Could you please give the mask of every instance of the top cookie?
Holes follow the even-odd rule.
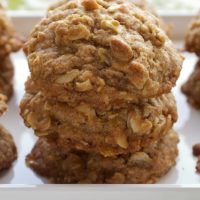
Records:
[[[23,42],[23,41],[22,37],[21,37],[17,34],[13,25],[9,18],[6,15],[5,11],[3,7],[0,2],[0,58],[2,58],[8,55],[9,53],[18,51],[22,46]]]
[[[124,100],[131,102],[138,102],[139,99],[154,97],[169,92],[174,85],[179,75],[183,59],[181,55],[177,52],[172,43],[159,26],[159,20],[148,12],[140,9],[134,4],[132,0],[106,0],[66,0],[56,7],[50,8],[46,16],[33,30],[25,47],[25,51],[28,56],[31,77],[40,90],[61,101],[76,101],[77,96],[87,96],[86,100],[90,100],[94,97],[99,101],[107,101],[115,99],[116,101],[123,97]],[[104,100],[102,100],[102,93],[106,94]]]
[[[200,11],[197,16],[192,20],[188,27],[188,28],[185,39],[185,46],[186,50],[190,52],[195,53],[199,56],[200,56]]]

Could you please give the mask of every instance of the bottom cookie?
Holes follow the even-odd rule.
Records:
[[[87,153],[82,151],[71,150],[68,152],[62,152],[55,142],[57,141],[48,141],[44,138],[40,138],[33,149],[31,153],[27,156],[26,161],[27,165],[37,173],[49,179],[53,183],[108,183],[116,184],[129,183],[139,184],[142,183],[155,183],[158,179],[166,174],[176,162],[176,158],[178,154],[177,145],[179,140],[177,135],[174,131],[170,131],[166,136],[157,143],[148,148],[147,148],[140,152],[112,157],[104,157],[98,154]]]
[[[197,63],[195,68],[189,79],[182,87],[182,91],[188,98],[188,102],[192,105],[197,109],[200,109],[200,59]]]
[[[9,133],[4,127],[0,125],[0,171],[7,169],[11,166],[13,162],[17,157],[17,150],[14,141],[12,137]]]

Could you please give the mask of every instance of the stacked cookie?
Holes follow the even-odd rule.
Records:
[[[2,171],[10,167],[15,159],[17,158],[17,152],[16,147],[14,143],[13,139],[11,135],[4,127],[0,125],[0,171]],[[7,109],[6,100],[7,100],[5,96],[0,94],[0,116],[5,113]]]
[[[18,51],[22,46],[23,42],[23,40],[16,32],[10,20],[6,15],[5,11],[1,4],[0,5],[0,57],[1,61],[0,66],[0,93],[2,93],[8,97],[8,99],[10,99],[12,95],[13,90],[12,86],[13,70],[13,66],[9,57],[10,53]]]
[[[198,60],[196,64],[195,68],[193,72],[190,76],[187,82],[182,86],[182,90],[188,98],[188,102],[195,107],[195,108],[200,109],[200,60]],[[185,48],[188,52],[195,53],[199,58],[200,54],[200,12],[191,22],[189,25],[186,35],[185,44]]]
[[[183,59],[159,25],[159,20],[150,13],[135,6],[132,0],[108,1],[84,0],[65,0],[51,7],[50,7],[45,18],[34,28],[25,46],[25,52],[28,58],[31,74],[26,84],[26,93],[21,103],[21,114],[27,126],[32,128],[39,139],[32,152],[27,157],[27,164],[38,173],[57,183],[153,183],[167,172],[176,162],[178,137],[172,129],[173,124],[177,119],[176,104],[173,96],[170,92],[175,84],[180,72]]]

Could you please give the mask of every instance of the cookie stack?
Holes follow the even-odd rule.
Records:
[[[195,68],[193,72],[190,76],[187,82],[182,86],[182,90],[188,98],[188,102],[195,107],[195,108],[200,109],[200,59],[198,58]],[[185,49],[189,52],[194,53],[199,57],[200,57],[200,17],[200,11],[197,16],[193,19],[189,25],[186,35],[185,44]]]
[[[5,11],[1,4],[0,5],[0,57],[1,61],[0,66],[0,92],[8,97],[8,101],[11,97],[13,92],[12,84],[13,74],[13,66],[9,57],[10,53],[18,51],[22,46],[23,42],[23,40],[16,32],[11,21],[10,20],[6,15]]]
[[[31,153],[26,159],[28,166],[51,181],[57,183],[154,183],[170,169],[176,162],[178,137],[172,129],[173,124],[177,119],[176,104],[173,96],[170,92],[179,75],[183,59],[176,50],[173,45],[159,25],[159,20],[148,12],[136,7],[132,0],[109,1],[87,0],[65,0],[49,8],[46,16],[33,30],[25,46],[25,52],[28,58],[31,74],[26,84],[26,93],[21,103],[21,114],[27,126],[32,128],[39,139]]]

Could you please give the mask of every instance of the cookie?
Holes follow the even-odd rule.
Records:
[[[20,106],[21,110],[21,114],[27,126],[33,128],[37,136],[42,137],[46,136],[51,137],[57,135],[59,141],[63,146],[67,146],[69,141],[78,149],[79,149],[91,152],[92,151],[103,154],[105,156],[111,156],[123,153],[135,152],[144,147],[146,147],[162,137],[170,130],[177,119],[176,103],[172,94],[167,94],[157,98],[143,100],[138,104],[130,104],[126,107],[117,108],[107,111],[100,111],[96,110],[88,104],[82,103],[78,106],[72,107],[67,104],[47,99],[39,93],[35,95],[27,94],[22,101]]]
[[[17,157],[17,150],[13,139],[11,135],[5,128],[0,125],[0,171],[2,171],[9,168],[16,159]]]
[[[13,91],[13,82],[14,68],[12,63],[9,57],[2,59],[1,63],[0,64],[0,93],[1,93],[7,96],[8,100],[12,97]]]
[[[158,96],[164,93],[168,93],[175,84],[180,72],[183,59],[164,32],[159,26],[159,20],[154,16],[148,12],[140,9],[131,0],[109,1],[84,0],[80,1],[76,0],[67,0],[58,7],[48,11],[46,16],[33,30],[24,48],[28,58],[31,75],[31,79],[34,83],[36,88],[49,98],[68,103],[79,105],[82,100],[88,104],[92,104],[97,107],[104,107],[124,102],[138,102],[143,98],[149,98]]]
[[[189,103],[195,107],[195,108],[200,109],[200,61],[198,61],[195,68],[193,72],[189,78],[189,79],[182,87],[182,92],[187,96],[188,100]]]
[[[188,27],[185,38],[185,49],[190,52],[195,53],[199,56],[200,56],[200,11],[197,16],[191,21]]]
[[[88,153],[71,149],[71,150],[65,152],[61,151],[55,140],[48,141],[44,138],[40,138],[33,149],[31,153],[27,156],[26,161],[27,165],[40,175],[48,178],[50,182],[63,184],[66,183],[106,183],[113,184],[132,183],[136,184],[143,183],[154,183],[158,181],[160,177],[164,176],[175,164],[178,153],[177,147],[178,139],[177,134],[171,130],[167,135],[157,143],[137,153],[117,156],[107,158],[95,153]]]

